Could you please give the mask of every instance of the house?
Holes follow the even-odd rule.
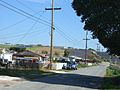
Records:
[[[10,63],[12,63],[12,59],[13,53],[9,52],[11,51],[4,49],[2,50],[2,54],[0,54],[1,63],[5,64]]]
[[[8,61],[8,62],[12,63],[12,59],[13,53],[4,53],[0,55],[0,58],[3,60],[7,59]]]
[[[18,68],[28,68],[35,69],[39,69],[39,66],[40,68],[43,64],[43,61],[47,58],[45,56],[37,54],[31,51],[26,50],[26,51],[15,53],[17,54],[13,54],[13,59],[15,62],[15,66]]]
[[[46,57],[42,55],[40,55],[28,50],[14,54],[13,55],[14,58],[19,58],[20,57],[25,58],[23,57],[28,58],[38,59],[40,61],[44,61]]]

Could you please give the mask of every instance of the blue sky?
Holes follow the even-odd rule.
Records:
[[[0,5],[0,37],[0,43],[10,43],[17,44],[15,43],[24,44],[36,44],[49,45],[50,43],[50,25],[46,25],[45,22],[39,21],[43,23],[41,23],[34,21],[26,17],[19,14],[4,7]],[[71,6],[72,0],[55,0],[55,7],[60,7],[63,9],[59,11],[55,11],[55,15],[54,13],[55,18],[54,19],[55,27],[57,27],[54,32],[54,45],[57,46],[62,46],[80,48],[85,48],[85,41],[82,39],[85,38],[85,32],[83,29],[84,24],[80,22],[80,17],[76,16],[76,14],[72,7]],[[51,0],[2,0],[20,9],[24,10],[24,11],[33,15],[37,17],[50,23],[51,19],[51,13],[50,11],[46,11],[45,8],[50,7],[51,7]],[[92,39],[89,41],[88,42],[88,48],[91,48],[96,49],[97,46],[96,45],[98,42],[98,40],[94,40],[90,37],[92,37],[89,32],[88,38]],[[6,5],[5,3],[1,2],[0,3]],[[102,50],[103,48],[100,44],[101,48]]]

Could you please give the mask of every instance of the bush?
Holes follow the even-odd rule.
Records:
[[[108,67],[106,71],[106,77],[104,77],[104,83],[103,81],[102,89],[106,90],[110,89],[109,90],[111,89],[112,90],[119,90],[120,88],[120,68],[116,66],[112,65]]]
[[[111,66],[108,67],[107,72],[107,76],[113,76],[120,75],[120,68],[116,66],[111,65]]]

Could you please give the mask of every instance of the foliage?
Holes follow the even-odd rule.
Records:
[[[104,77],[104,81],[102,87],[102,89],[107,90],[109,89],[116,90],[120,89],[120,68],[117,67],[112,65],[113,66],[109,66],[106,71],[106,77]]]
[[[48,51],[43,50],[42,53],[43,54],[48,54]]]
[[[90,48],[87,50],[94,51],[96,51],[94,49]]]
[[[84,68],[89,66],[86,64],[78,64],[77,67],[80,68]]]
[[[26,48],[16,47],[10,47],[9,50],[12,50],[17,52],[21,52],[26,50]]]
[[[98,38],[99,42],[106,48],[107,48],[109,53],[111,54],[115,54],[120,55],[120,42],[119,44],[120,40],[120,1],[118,0],[74,0],[72,4],[72,6],[76,12],[79,17],[80,15],[82,22],[86,23],[85,24],[84,29],[89,31],[92,32],[93,38]]]
[[[42,47],[42,44],[38,44],[36,45]]]
[[[120,68],[119,68],[116,66],[111,65],[111,66],[107,68],[106,75],[107,76],[113,76],[120,75]]]
[[[68,57],[70,53],[68,49],[65,49],[64,52],[64,57]]]

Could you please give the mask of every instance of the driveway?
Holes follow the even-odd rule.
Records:
[[[56,74],[58,75],[44,77],[33,81],[25,81],[19,84],[17,84],[13,86],[12,85],[7,87],[0,87],[0,90],[87,90],[100,89],[105,72],[108,65],[108,63],[103,63],[98,66],[96,66],[84,68],[77,70],[67,73],[63,74]]]

